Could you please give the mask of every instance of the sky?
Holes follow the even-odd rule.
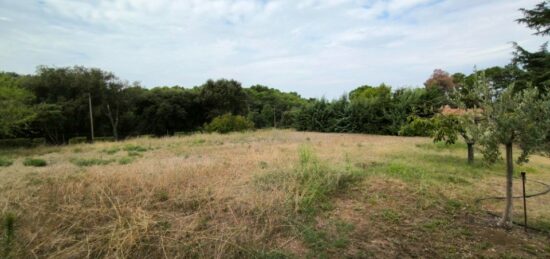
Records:
[[[517,9],[534,7],[541,0],[261,0],[97,0],[79,1],[57,0],[0,0],[0,71],[10,71],[25,74],[35,73],[37,65],[62,67],[77,65],[100,68],[114,73],[121,79],[131,82],[138,81],[145,87],[178,85],[188,87],[199,85],[210,79],[228,78],[240,81],[244,87],[260,84],[286,91],[294,91],[305,97],[320,97],[335,98],[362,85],[388,84],[395,88],[422,86],[434,69],[440,68],[450,72],[471,73],[476,65],[478,69],[510,63],[513,41],[527,49],[536,50],[547,39],[532,35],[533,31],[514,21],[523,15]]]

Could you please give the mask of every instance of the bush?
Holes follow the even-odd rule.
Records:
[[[45,160],[36,158],[26,158],[23,163],[26,166],[43,167],[47,165],[47,162]]]
[[[238,115],[227,114],[214,118],[209,124],[205,124],[204,128],[207,132],[211,132],[226,133],[236,131],[243,131],[250,130],[254,128],[254,123],[242,116]]]
[[[408,122],[400,128],[399,133],[400,136],[431,136],[434,129],[434,124],[432,120],[427,118],[423,118],[415,116],[410,116],[407,120]]]
[[[6,167],[12,165],[13,163],[12,161],[6,158],[2,157],[0,157],[0,167]]]
[[[74,137],[69,139],[68,143],[71,144],[77,144],[86,143],[88,141],[87,138],[87,137],[80,136],[78,137]]]

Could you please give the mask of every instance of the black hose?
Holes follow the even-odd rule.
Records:
[[[550,185],[536,180],[529,180],[531,181],[539,184],[544,186],[545,190],[542,191],[537,193],[526,195],[524,196],[527,198],[535,197],[543,195],[550,193]],[[550,234],[550,231],[529,226],[527,226],[523,223],[515,221],[511,222],[519,226],[525,227],[528,229],[536,231],[543,233]],[[475,203],[478,204],[482,201],[487,200],[502,200],[506,199],[506,197],[500,196],[494,196],[490,197],[486,197],[475,199]],[[487,214],[497,217],[501,216],[500,215],[492,212],[490,211],[486,211]],[[522,196],[514,196],[511,198],[515,199],[519,199],[524,197]],[[514,178],[517,179],[519,178]]]

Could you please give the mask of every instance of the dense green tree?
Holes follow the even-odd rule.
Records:
[[[148,91],[139,97],[136,105],[137,107],[136,113],[140,118],[140,123],[138,126],[140,134],[145,133],[150,133],[158,136],[167,135],[171,135],[178,131],[189,131],[193,129],[193,124],[189,117],[192,104],[193,106],[194,93],[181,87],[159,87]]]
[[[251,119],[258,128],[271,127],[289,127],[293,125],[294,121],[294,113],[291,113],[292,110],[298,109],[305,105],[305,101],[295,92],[285,93],[275,89],[260,85],[256,85],[249,88],[245,88],[245,91],[248,97],[248,118]]]
[[[544,43],[538,51],[534,52],[529,52],[517,44],[514,44],[515,49],[513,63],[524,69],[522,81],[520,81],[521,85],[515,85],[516,91],[524,89],[531,83],[532,86],[538,88],[540,93],[550,93],[550,54],[547,43]]]
[[[31,102],[34,97],[31,92],[19,87],[19,77],[14,74],[10,74],[0,73],[0,136],[13,136],[18,131],[23,129],[34,119],[36,114],[31,107]]]
[[[245,115],[247,111],[246,95],[240,83],[234,80],[219,79],[221,80],[208,80],[205,84],[200,87],[199,97],[205,120],[209,121],[216,117],[229,113],[236,115]]]

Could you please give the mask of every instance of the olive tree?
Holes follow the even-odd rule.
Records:
[[[443,141],[447,144],[455,144],[459,134],[467,145],[468,157],[468,164],[474,163],[474,145],[478,142],[481,137],[482,131],[481,123],[482,119],[481,113],[481,109],[479,108],[480,96],[478,89],[480,89],[482,84],[486,85],[488,84],[483,72],[478,75],[477,71],[471,88],[464,86],[459,89],[454,89],[451,99],[457,108],[444,107],[440,114],[436,115],[432,119],[434,127],[432,134],[434,141]]]
[[[483,119],[481,124],[482,128],[482,135],[481,142],[486,160],[493,162],[500,158],[500,145],[505,146],[506,174],[506,203],[502,218],[499,222],[499,225],[507,227],[511,226],[512,222],[512,191],[514,167],[513,152],[514,147],[519,147],[521,153],[516,162],[521,163],[528,162],[528,158],[531,154],[539,152],[548,151],[548,146],[546,142],[549,126],[550,128],[550,101],[546,95],[541,98],[537,88],[531,87],[515,93],[512,85],[502,91],[495,91],[490,88],[489,84],[484,83],[479,85],[479,92],[482,96],[481,103],[481,112]]]

